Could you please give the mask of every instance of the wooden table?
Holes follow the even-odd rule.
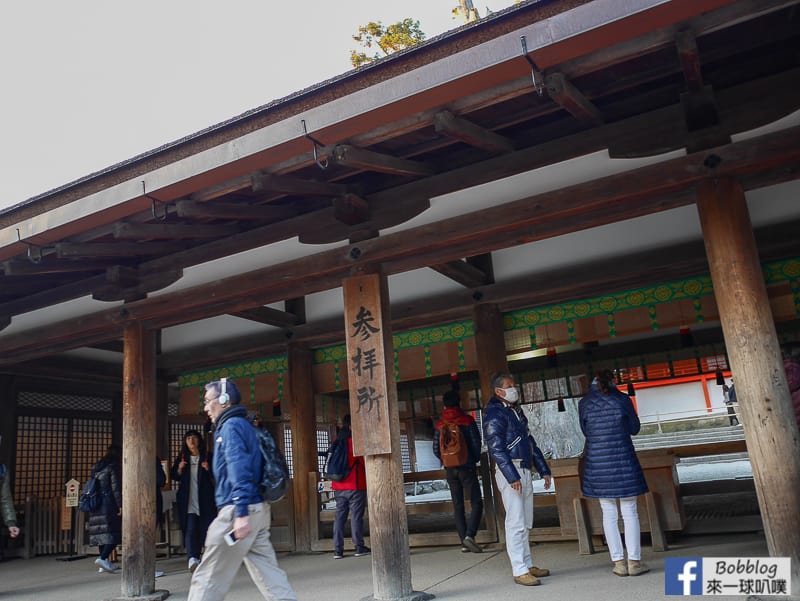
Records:
[[[686,519],[680,498],[676,464],[678,459],[674,451],[667,449],[639,451],[637,455],[642,466],[650,492],[639,497],[638,508],[641,532],[650,532],[654,550],[662,551],[667,549],[664,531],[681,530],[685,527]],[[549,461],[556,488],[556,502],[562,536],[566,538],[577,538],[581,555],[593,553],[592,535],[602,535],[602,513],[597,500],[583,497],[578,472],[578,458],[570,458]]]

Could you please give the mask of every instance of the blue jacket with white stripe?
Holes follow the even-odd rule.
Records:
[[[517,482],[521,478],[512,460],[519,460],[520,466],[536,471],[542,476],[552,474],[542,453],[528,429],[528,422],[523,412],[506,405],[501,399],[493,396],[488,403],[485,410],[483,422],[484,435],[490,455],[509,483]]]

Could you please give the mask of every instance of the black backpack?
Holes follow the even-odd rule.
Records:
[[[100,484],[98,479],[94,473],[85,484],[79,498],[78,507],[81,511],[88,512],[93,512],[100,509],[102,502],[102,497]]]
[[[327,458],[323,475],[324,478],[335,482],[339,482],[347,478],[351,470],[348,460],[348,451],[347,438],[337,438],[330,446],[327,452]]]
[[[265,502],[274,503],[283,499],[288,489],[290,476],[285,457],[278,447],[274,439],[268,431],[255,427],[262,458],[262,473],[260,483],[260,493]]]

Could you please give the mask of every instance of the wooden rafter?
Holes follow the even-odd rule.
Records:
[[[581,122],[593,125],[601,125],[605,120],[598,108],[593,104],[561,73],[552,73],[545,78],[545,84],[549,97]]]
[[[490,283],[490,279],[484,271],[463,260],[457,260],[431,266],[431,268],[439,273],[468,288],[476,288]]]
[[[124,322],[140,320],[159,328],[250,308],[298,294],[307,294],[336,287],[356,265],[383,264],[386,273],[391,274],[453,260],[480,249],[488,251],[542,239],[693,203],[695,185],[709,177],[739,176],[745,188],[749,190],[749,174],[765,171],[798,173],[800,150],[794,142],[800,135],[800,126],[713,149],[714,161],[708,162],[709,153],[686,155],[636,169],[452,218],[443,230],[441,223],[433,223],[359,243],[358,250],[337,248],[185,290],[164,294],[117,308],[5,337],[0,356],[0,364],[19,361],[78,346],[81,340],[101,340]],[[7,314],[1,304],[0,315]]]
[[[55,245],[57,258],[97,257],[114,257],[149,256],[173,253],[186,248],[183,243],[166,242],[128,243],[76,243],[62,242]]]
[[[298,316],[294,314],[269,307],[262,306],[231,313],[234,316],[272,326],[283,328],[294,326],[301,322]]]
[[[338,164],[354,168],[399,175],[408,175],[425,176],[432,175],[432,169],[423,163],[355,147],[350,145],[336,145],[330,154],[331,159]]]
[[[112,259],[106,260],[93,261],[83,260],[51,260],[46,258],[39,263],[35,263],[25,260],[12,260],[3,262],[3,270],[7,276],[28,275],[37,275],[80,272],[101,271],[112,265]]]
[[[176,203],[176,214],[182,218],[196,218],[262,221],[268,223],[287,219],[297,214],[297,209],[292,205],[254,205],[238,204],[230,202],[201,202],[190,200],[181,200]]]
[[[483,149],[493,153],[505,153],[514,151],[514,143],[511,139],[484,128],[472,122],[454,115],[448,111],[437,112],[434,118],[434,127],[436,132],[465,143],[471,146]]]
[[[337,196],[348,192],[347,186],[340,184],[308,179],[303,179],[295,176],[285,175],[279,175],[263,172],[258,172],[251,177],[251,184],[253,192],[267,192],[305,196]]]
[[[703,86],[703,79],[700,64],[699,53],[694,33],[689,30],[682,30],[676,33],[676,44],[679,58],[687,86],[688,91],[693,92],[701,90]]]
[[[122,222],[114,224],[113,237],[120,240],[193,239],[213,238],[226,237],[238,233],[239,229],[236,225],[217,225],[183,224],[164,223],[150,224]]]

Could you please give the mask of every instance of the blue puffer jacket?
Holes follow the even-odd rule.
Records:
[[[536,470],[541,476],[550,475],[551,472],[543,455],[529,431],[527,418],[523,414],[508,406],[501,400],[493,396],[488,403],[485,412],[483,422],[484,435],[490,455],[509,483],[520,481],[520,476],[512,460],[520,460],[521,467]]]
[[[248,505],[263,502],[258,488],[261,479],[262,461],[260,449],[255,429],[247,419],[247,409],[239,405],[234,405],[222,413],[216,423],[213,469],[216,485],[215,495],[216,505],[220,508],[227,505],[235,505],[235,517],[248,516]]]
[[[630,436],[640,431],[640,421],[634,410],[630,397],[622,393],[612,384],[607,395],[602,392],[597,384],[593,382],[588,393],[579,403],[580,426],[586,439],[582,488],[584,496],[596,498],[620,498],[640,495],[647,492],[648,488]]]

